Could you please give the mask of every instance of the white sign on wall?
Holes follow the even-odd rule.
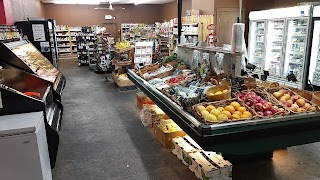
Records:
[[[32,29],[33,33],[34,41],[46,41],[45,35],[44,26],[43,24],[32,24]]]

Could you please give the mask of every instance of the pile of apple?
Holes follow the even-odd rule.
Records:
[[[315,111],[316,109],[317,108],[313,107],[302,98],[301,96],[297,95],[296,95],[290,91],[289,91],[282,89],[278,91],[273,93],[273,96],[278,99],[278,100],[289,108],[294,112],[303,113],[301,112],[310,111]]]
[[[255,110],[259,116],[271,116],[280,112],[284,112],[285,110],[282,108],[277,107],[279,106],[274,106],[269,102],[268,102],[260,96],[256,94],[256,93],[252,91],[248,91],[248,92],[238,94],[238,98],[239,98],[243,101],[244,101],[247,106],[255,109]]]

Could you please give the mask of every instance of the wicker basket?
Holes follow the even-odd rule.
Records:
[[[203,122],[208,125],[213,124],[217,124],[233,122],[243,121],[255,119],[257,118],[257,115],[251,108],[247,108],[247,112],[248,110],[252,115],[252,117],[244,119],[230,120],[231,119],[224,121],[219,121],[215,123],[213,122],[209,122],[204,119],[201,114],[197,108],[197,106],[203,105],[202,106],[206,107],[210,105],[212,105],[216,107],[224,107],[230,105],[232,101],[233,102],[236,101],[237,103],[237,99],[233,98],[235,99],[229,99],[220,101],[212,102],[205,102],[197,104],[193,106],[192,107],[192,113],[195,118]],[[241,106],[245,107],[243,103],[241,102],[239,102]]]
[[[218,101],[226,99],[230,99],[231,97],[231,88],[230,86],[226,86],[222,85],[220,86],[214,86],[208,89],[206,93],[207,97],[209,101]],[[213,94],[219,91],[224,91],[222,90],[226,90],[228,91],[219,95],[210,95],[212,92]]]
[[[116,62],[118,66],[128,66],[132,65],[132,60],[121,60],[123,61],[117,60]]]
[[[299,95],[310,101],[312,100],[313,92],[299,89],[295,88],[291,88],[293,87],[289,88],[291,90],[295,92]]]
[[[141,76],[146,73],[152,71],[154,71],[160,68],[160,64],[158,63],[155,64],[147,65],[139,69],[138,69],[135,71],[137,75],[138,74],[140,76]]]
[[[266,89],[266,92],[268,92],[270,97],[271,98],[281,104],[285,107],[293,114],[302,114],[298,112],[293,111],[287,106],[283,103],[282,103],[277,99],[273,96],[273,93],[282,89],[283,89],[290,92],[290,93],[294,95],[298,95],[297,93],[287,88],[279,87],[280,88]],[[305,100],[305,102],[310,104],[311,106],[304,112],[301,113],[307,113],[315,112],[319,111],[319,106],[312,102],[299,95],[301,98]],[[314,107],[314,110],[312,109],[311,108],[312,107]]]
[[[272,88],[270,89],[277,88],[281,85],[279,83],[275,82],[270,82],[260,81],[262,82],[258,82],[257,85],[258,88],[267,89]]]
[[[242,94],[251,91],[255,93],[259,96],[264,100],[267,102],[271,103],[274,106],[278,106],[276,107],[282,108],[285,110],[280,112],[278,112],[272,115],[268,116],[262,116],[256,113],[255,108],[252,108],[252,112],[253,110],[257,115],[260,118],[264,118],[269,117],[267,118],[278,117],[282,117],[290,114],[290,111],[283,105],[278,101],[277,101],[273,98],[271,98],[269,94],[266,92],[260,89],[251,89],[253,90],[248,90],[240,92],[241,93],[235,94],[239,102],[243,102],[246,108],[250,108],[252,107],[248,107],[245,103],[245,100],[240,99],[238,96],[240,94]],[[255,103],[252,105],[255,106]]]
[[[320,106],[320,92],[315,92],[313,93],[312,94],[312,100],[311,101],[319,106]]]

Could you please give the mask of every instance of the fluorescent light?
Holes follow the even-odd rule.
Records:
[[[85,0],[57,0],[52,2],[55,4],[85,4],[92,5],[96,5],[100,4],[101,1],[99,0],[92,1],[92,0],[91,1]]]

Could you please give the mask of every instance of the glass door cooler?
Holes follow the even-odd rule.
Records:
[[[316,6],[314,9],[313,18],[311,23],[312,25],[310,29],[311,35],[311,40],[308,45],[309,64],[308,73],[307,79],[305,80],[306,84],[305,85],[308,90],[313,90],[320,91],[320,6]],[[309,83],[310,81],[313,86],[313,87],[307,85],[308,81]]]
[[[63,107],[61,103],[54,98],[53,91],[51,83],[37,76],[10,66],[0,61],[0,115],[8,115],[42,111],[44,112],[44,116],[48,145],[51,167],[54,167],[56,158],[59,141],[59,137],[58,132],[60,128],[60,124],[63,111]]]
[[[63,90],[65,86],[66,80],[62,73],[52,65],[48,59],[44,56],[27,40],[23,40],[18,42],[6,43],[0,43],[1,58],[0,61],[15,67],[36,75],[45,80],[51,82],[57,99],[61,101],[61,95]]]
[[[250,63],[255,65],[256,67],[255,72],[262,72],[262,71],[264,68],[265,48],[265,41],[266,23],[263,21],[254,21],[250,24],[252,32],[251,30],[249,37],[250,35],[249,42],[250,40],[249,46],[250,44],[249,51],[249,57]]]

